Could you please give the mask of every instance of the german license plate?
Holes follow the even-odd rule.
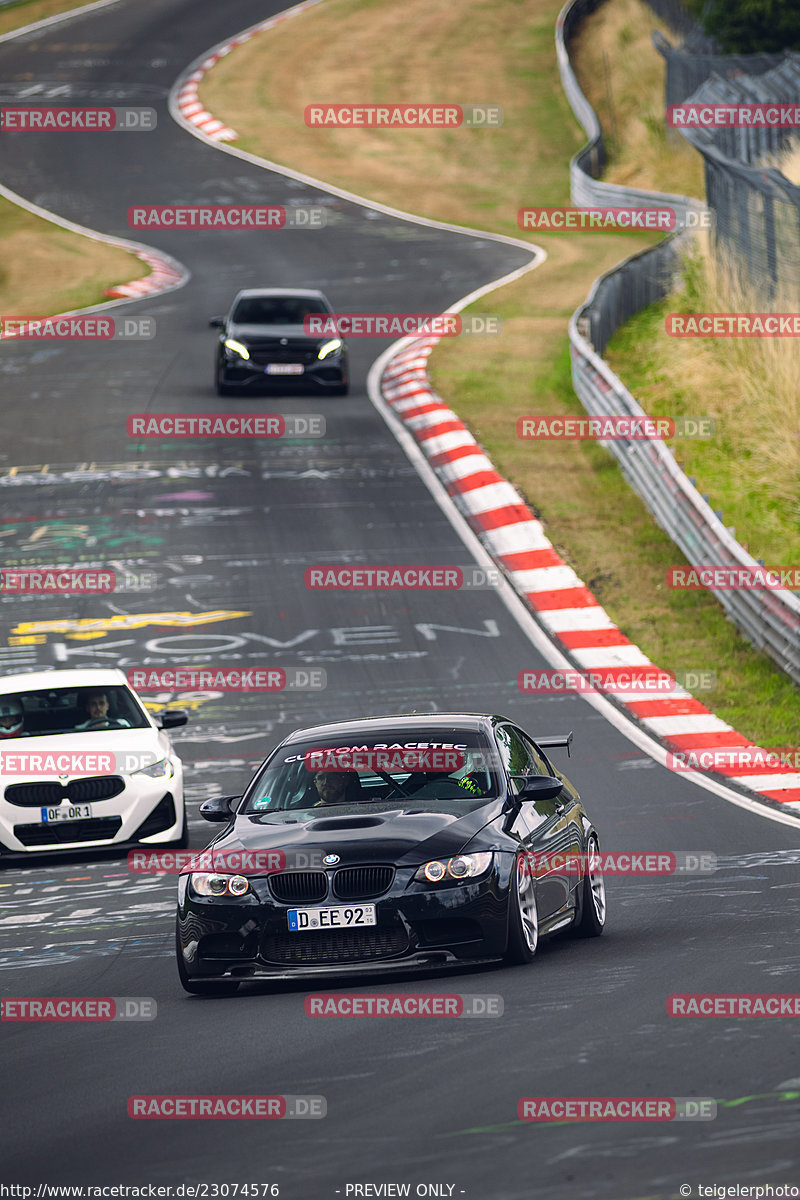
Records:
[[[55,823],[62,821],[84,820],[92,818],[92,806],[88,804],[78,804],[74,805],[63,805],[56,807],[41,807],[41,823]]]
[[[265,373],[272,375],[302,375],[304,372],[304,364],[300,363],[270,363],[265,368]]]
[[[290,909],[287,914],[289,931],[299,932],[332,928],[353,928],[377,925],[375,905],[354,905],[346,907],[334,907]]]

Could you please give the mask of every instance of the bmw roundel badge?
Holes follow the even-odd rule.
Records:
[[[324,865],[328,866],[332,866],[339,862],[340,860],[339,856],[335,854],[328,854],[324,856],[323,861]]]

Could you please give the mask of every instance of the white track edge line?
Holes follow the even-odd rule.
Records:
[[[48,17],[0,35],[0,44],[53,25],[67,21],[88,13],[96,11],[120,2],[120,0],[94,0],[94,2],[81,7]]]

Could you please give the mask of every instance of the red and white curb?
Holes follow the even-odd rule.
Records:
[[[203,63],[203,68],[192,73],[178,92],[178,109],[183,117],[215,141],[236,141],[237,133],[204,109],[198,97],[198,87],[205,73],[209,69],[236,45],[248,39],[248,35],[238,39],[213,55]]]
[[[151,273],[137,280],[105,289],[104,295],[114,298],[136,298],[169,290],[182,284],[187,278],[185,269],[180,268],[174,260],[155,251],[136,249],[136,256],[150,268]]]
[[[619,630],[582,580],[558,555],[533,514],[512,485],[501,476],[461,420],[433,390],[427,376],[427,359],[439,338],[423,338],[399,350],[385,365],[380,384],[385,402],[415,440],[454,503],[527,606],[577,670],[653,666],[651,660]],[[666,750],[680,753],[746,748],[755,755],[758,747],[708,710],[685,689],[675,687],[666,698],[663,693],[603,691]],[[800,773],[787,766],[741,768],[718,767],[711,774],[788,811],[800,812]]]
[[[215,142],[230,142],[238,139],[238,134],[206,110],[198,96],[199,86],[205,74],[236,47],[247,42],[258,33],[273,27],[290,17],[321,2],[321,0],[306,0],[292,8],[252,27],[229,41],[218,46],[186,76],[177,93],[177,108],[182,117]]]

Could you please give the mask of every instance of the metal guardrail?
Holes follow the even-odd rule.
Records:
[[[800,292],[800,189],[772,164],[795,139],[794,128],[680,128],[680,132],[704,157],[708,206],[713,210],[717,242],[728,250],[732,262],[744,261],[748,280],[757,284],[767,298],[783,292],[793,303]],[[735,79],[711,77],[686,101],[695,104],[724,104],[795,105],[800,94],[800,55],[788,51],[779,65],[761,76],[742,75]]]
[[[745,73],[752,76],[759,76],[772,69],[783,61],[788,52],[735,55],[725,55],[691,48],[691,42],[676,47],[657,30],[651,36],[653,45],[666,61],[666,106],[680,104],[713,75],[730,78],[735,78]]]
[[[573,385],[589,415],[646,415],[633,396],[600,356],[615,330],[637,312],[669,293],[686,233],[682,233],[628,259],[595,281],[586,303],[574,313],[569,323]],[[743,548],[677,464],[670,449],[661,441],[613,441],[605,444],[618,461],[625,478],[647,506],[655,519],[692,565],[753,568],[760,564]],[[640,207],[679,201],[685,211],[703,206],[687,197],[670,197],[628,188],[615,188],[595,179],[588,166],[599,172],[606,161],[598,119],[576,81],[566,46],[582,17],[596,8],[599,0],[569,0],[556,21],[556,49],[563,86],[575,114],[589,138],[589,144],[575,155],[570,165],[573,202],[583,207],[616,203]],[[800,599],[786,588],[769,591],[711,589],[732,622],[755,646],[767,653],[796,684],[800,684]],[[615,193],[621,199],[611,202],[609,195]]]
[[[568,44],[584,17],[597,9],[604,0],[569,0],[558,16],[556,26],[556,52],[563,87],[575,115],[589,139],[587,145],[577,152],[570,161],[570,189],[573,203],[582,207],[668,207],[675,210],[679,226],[684,225],[688,211],[700,213],[705,208],[700,201],[677,194],[644,191],[640,189],[607,183],[597,178],[606,165],[607,159],[602,133],[596,114],[581,90],[573,71],[568,52]]]

